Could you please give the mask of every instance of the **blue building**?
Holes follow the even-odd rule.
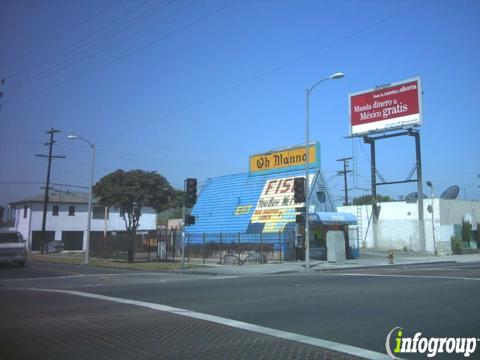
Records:
[[[246,173],[223,176],[207,179],[192,211],[196,221],[194,225],[186,227],[187,237],[189,244],[209,244],[209,249],[214,248],[214,244],[236,244],[237,248],[245,244],[261,244],[264,250],[272,252],[283,258],[292,259],[299,256],[295,248],[303,247],[304,226],[296,223],[296,216],[306,204],[294,202],[294,179],[300,177],[305,178],[305,168],[306,158],[305,147],[296,147],[254,155],[250,159],[250,171]],[[311,229],[311,248],[325,248],[325,234],[328,229],[325,225],[346,225],[346,218],[331,215],[336,212],[332,198],[320,169],[320,145],[316,143],[310,146],[309,196]]]

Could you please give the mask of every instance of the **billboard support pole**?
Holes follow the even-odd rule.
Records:
[[[372,225],[373,243],[374,247],[378,247],[378,215],[379,215],[377,203],[377,193],[376,184],[377,186],[376,177],[376,161],[375,142],[375,138],[364,137],[364,142],[365,142],[370,144],[371,160],[371,180],[372,202]]]
[[[420,136],[420,132],[410,129],[409,130],[402,132],[372,137],[366,136],[363,137],[364,142],[370,145],[371,159],[371,177],[372,199],[372,230],[374,247],[379,247],[378,221],[380,209],[378,205],[377,194],[377,185],[387,185],[414,182],[417,182],[418,225],[419,251],[426,251],[425,240],[425,226],[424,217],[423,196],[422,173],[421,155]],[[417,172],[416,180],[410,179],[410,177],[405,180],[399,181],[392,181],[388,182],[381,179],[381,182],[377,182],[376,158],[375,141],[404,135],[413,136],[415,139],[416,161],[415,167]]]
[[[418,215],[419,239],[419,243],[420,251],[426,251],[425,240],[425,228],[424,217],[423,194],[422,169],[421,160],[420,134],[419,132],[415,131],[416,132],[410,131],[408,135],[414,136],[415,140],[416,156],[417,184],[417,193]]]

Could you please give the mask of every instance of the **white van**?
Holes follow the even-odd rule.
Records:
[[[26,242],[20,233],[15,231],[5,230],[0,230],[0,264],[14,263],[22,267],[26,266],[27,255],[27,251]]]

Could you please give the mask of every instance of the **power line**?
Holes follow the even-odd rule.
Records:
[[[148,28],[139,31],[131,36],[123,36],[115,43],[111,43],[106,47],[90,54],[89,51],[104,44],[105,42],[119,34],[130,29],[130,27],[154,15],[159,11],[163,9],[163,5],[152,10],[148,9],[142,13],[136,18],[131,21],[109,30],[102,34],[94,33],[92,38],[93,42],[78,46],[70,46],[74,51],[65,58],[58,61],[54,61],[51,65],[47,63],[39,68],[45,67],[46,70],[36,75],[31,76],[23,83],[21,83],[10,89],[16,89],[30,83],[32,79],[47,78],[59,72],[59,70],[66,69],[100,54],[105,51],[144,31]],[[164,20],[174,16],[167,16]],[[151,1],[152,0],[147,0],[144,4]],[[190,5],[181,10],[187,9]],[[170,3],[175,0],[169,0]],[[65,50],[61,52],[67,52]]]
[[[80,39],[75,42],[71,42],[66,46],[51,54],[54,59],[56,59],[61,55],[71,49],[74,49],[85,40],[89,41],[89,38],[95,39],[98,34],[99,28],[85,37]],[[121,18],[130,16],[134,12],[138,9],[144,6],[144,5],[153,0],[147,0],[142,3],[126,10],[124,14],[118,17],[109,23],[103,23],[100,29],[106,28]],[[6,79],[14,78],[24,73],[36,68],[40,65],[36,61],[35,63],[22,69],[18,70],[6,75]],[[60,38],[64,36],[67,32],[63,32],[60,36]],[[106,8],[112,7],[111,5]],[[36,49],[36,47],[33,48]]]
[[[44,93],[55,89],[67,83],[97,72],[102,69],[153,46],[170,37],[201,22],[214,15],[224,10],[238,0],[233,0],[226,4],[180,27],[175,30],[169,32],[143,46],[139,47],[96,67],[89,71],[84,72],[80,74],[66,79],[52,86],[42,89],[41,92]],[[22,96],[11,100],[10,102],[20,102],[38,93],[40,91],[34,91]]]
[[[360,34],[378,26],[392,18],[398,16],[398,12],[393,15],[388,16],[370,25],[360,29],[349,35],[340,38],[325,46],[302,55],[276,67],[271,71],[258,74],[251,77],[241,82],[220,90],[178,109],[160,118],[164,119],[177,113],[194,106],[200,104],[229,92],[248,83],[255,81],[263,77],[270,72],[278,71],[284,68],[300,61],[340,42],[344,41]],[[113,63],[121,60],[142,50],[147,47],[151,46],[169,36],[190,26],[206,17],[210,16],[235,2],[235,0],[221,8],[183,27],[176,30],[153,42],[115,59],[96,68],[91,71],[65,80],[45,90],[52,90],[69,82],[77,79],[86,75],[94,73],[103,68]],[[118,134],[126,132],[153,121],[136,122],[136,126],[128,128]],[[36,93],[35,91],[23,97],[15,99],[17,102],[22,101]],[[430,1],[426,1],[419,5],[417,4],[408,9],[409,11],[416,7],[423,6]],[[116,134],[107,139],[111,139],[116,136]]]
[[[62,31],[52,38],[45,43],[41,44],[38,44],[32,48],[28,48],[20,55],[16,56],[15,63],[16,64],[24,58],[31,55],[34,51],[36,52],[39,50],[44,50],[49,47],[54,43],[64,37],[70,32],[66,31]],[[98,12],[73,25],[71,28],[74,31],[101,15],[114,6],[111,4],[103,8]],[[3,66],[10,66],[12,60],[7,60],[7,64]]]
[[[394,17],[398,16],[398,12],[394,15],[388,16],[368,26],[362,28],[346,36],[340,38],[322,47],[301,55],[275,67],[272,70],[254,75],[249,78],[210,94],[175,110],[160,118],[163,120],[173,116],[176,114],[212,99],[223,95],[229,92],[266,76],[267,74],[279,71],[291,65],[299,62],[303,60],[335,45],[343,41],[347,40],[378,26]],[[136,122],[135,125],[117,133],[117,135],[133,130],[152,121],[143,121],[141,122]],[[431,0],[428,0],[419,5],[412,6],[409,10],[426,4]],[[112,135],[109,139],[116,137],[116,135]]]
[[[23,185],[45,185],[45,182],[37,181],[13,181],[15,180],[4,181],[0,180],[0,184],[4,184]],[[75,185],[71,184],[59,183],[50,182],[50,185],[57,186],[69,187],[74,188],[89,189],[89,187],[87,186]]]

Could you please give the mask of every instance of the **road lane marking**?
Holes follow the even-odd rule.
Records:
[[[100,287],[105,285],[103,284],[100,283],[96,284],[87,284],[81,285],[69,286],[69,288],[77,288],[94,287]]]
[[[253,332],[279,338],[290,341],[293,341],[322,348],[360,357],[375,360],[389,360],[390,358],[385,354],[380,353],[365,349],[340,343],[275,329],[235,320],[175,307],[160,304],[102,295],[72,290],[49,289],[33,288],[11,288],[7,290],[35,291],[65,294],[100,300],[108,301],[116,303],[132,305],[196,319],[206,321],[239,329]]]
[[[133,273],[117,273],[107,274],[88,274],[66,275],[60,276],[40,277],[24,278],[4,279],[0,279],[0,282],[5,281],[28,281],[45,280],[66,279],[73,278],[90,277],[94,277],[117,276],[129,276],[159,275],[159,272],[137,272]]]
[[[403,270],[414,271],[423,271],[421,270],[430,271],[446,271],[444,272],[453,271],[467,271],[480,272],[480,269],[470,268],[452,268],[446,267],[448,268],[409,268],[401,269],[403,272]]]
[[[34,265],[29,267],[31,268],[29,269],[43,271],[48,272],[52,272],[63,273],[73,275],[79,275],[80,273],[78,272],[65,270],[51,269],[45,267]]]
[[[1,279],[0,282],[9,281],[28,281],[45,280],[60,279],[77,278],[84,277],[84,275],[63,275],[65,276],[60,276],[42,277],[22,278],[5,279]]]
[[[362,277],[360,276],[369,277],[383,277],[406,278],[417,278],[436,279],[459,280],[465,280],[480,281],[480,278],[460,277],[445,276],[423,275],[413,275],[391,274],[386,274],[364,273],[331,273],[329,274],[321,274],[321,276],[343,276],[347,277],[352,276]]]
[[[239,277],[240,276],[216,276],[212,277],[209,277],[208,280],[213,280],[230,279],[235,279]]]

